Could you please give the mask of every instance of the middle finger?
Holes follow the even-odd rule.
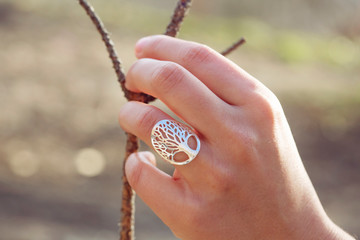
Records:
[[[126,86],[129,90],[137,92],[144,92],[158,98],[162,101],[176,114],[185,121],[204,135],[210,134],[214,132],[221,122],[223,114],[229,106],[217,96],[199,80],[184,68],[176,63],[143,58],[139,60],[132,66],[127,75],[127,79]]]

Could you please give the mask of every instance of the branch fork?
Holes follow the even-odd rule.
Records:
[[[108,32],[105,27],[100,18],[95,12],[93,7],[85,0],[79,0],[79,3],[87,13],[102,38],[116,74],[117,78],[125,97],[129,101],[137,101],[145,103],[149,103],[157,99],[145,93],[136,93],[128,90],[125,86],[126,78],[117,53]],[[135,194],[128,182],[125,172],[125,164],[128,157],[134,152],[138,151],[139,145],[137,137],[133,134],[127,133],[126,151],[123,169],[123,175],[122,179],[123,185],[122,192],[121,219],[119,224],[120,228],[120,240],[134,240],[134,206]],[[176,37],[180,29],[182,23],[191,6],[192,0],[179,0],[169,23],[164,34],[172,37]],[[246,42],[242,37],[240,40],[236,42],[230,47],[221,53],[224,57]]]

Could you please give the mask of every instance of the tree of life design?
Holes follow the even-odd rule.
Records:
[[[192,161],[197,155],[200,149],[200,141],[197,135],[188,127],[175,121],[171,120],[162,120],[157,123],[152,129],[151,138],[152,144],[157,153],[163,158],[173,164],[178,165],[183,165],[188,163]],[[179,153],[185,153],[188,157],[185,161],[179,162],[175,160],[175,155]],[[189,146],[189,139],[193,137],[196,141],[196,148],[194,149]]]

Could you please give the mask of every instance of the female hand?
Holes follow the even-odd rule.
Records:
[[[303,166],[289,127],[280,104],[274,94],[258,81],[232,62],[206,46],[165,36],[152,36],[140,40],[136,46],[136,55],[139,59],[128,72],[126,86],[130,91],[143,92],[155,96],[166,104],[176,115],[194,128],[201,141],[201,149],[196,158],[187,165],[177,166],[172,177],[156,168],[154,156],[150,153],[138,153],[130,156],[126,165],[126,173],[131,186],[143,200],[169,227],[177,237],[188,240],[197,239],[227,239],[353,239],[332,223],[325,213]],[[123,130],[135,134],[151,147],[151,130],[158,121],[173,118],[156,107],[136,102],[128,102],[121,110],[119,120]]]

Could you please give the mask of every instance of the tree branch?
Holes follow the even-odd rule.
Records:
[[[226,56],[235,50],[239,47],[243,45],[243,44],[247,42],[246,41],[243,37],[241,38],[231,46],[227,49],[220,53],[224,56]]]
[[[125,75],[122,69],[120,60],[114,47],[114,44],[110,38],[108,32],[100,19],[96,14],[93,7],[85,0],[79,0],[79,4],[82,6],[100,34],[105,45],[117,77],[117,79],[127,100],[133,100],[148,103],[157,99],[147,94],[131,92],[125,88]],[[139,147],[137,136],[131,134],[127,134],[126,152],[123,169],[123,175],[122,179],[123,183],[122,194],[122,201],[121,210],[122,216],[119,224],[121,228],[120,233],[120,240],[130,240],[134,239],[134,203],[135,195],[127,179],[124,166],[129,155],[137,151]],[[171,21],[166,30],[166,35],[175,37],[179,30],[185,15],[190,6],[191,0],[179,0],[179,1],[172,17]]]
[[[122,193],[121,218],[119,225],[121,226],[120,235],[120,240],[130,240],[134,239],[134,204],[135,194],[128,182],[125,172],[125,167],[126,161],[129,155],[137,151],[139,147],[138,138],[134,135],[127,133],[126,153],[123,168],[123,175],[122,179],[123,183]],[[127,100],[133,100],[148,103],[157,99],[145,93],[137,93],[127,90],[125,86],[125,75],[122,69],[121,64],[113,43],[109,36],[108,32],[90,4],[85,0],[79,0],[79,3],[87,13],[100,34],[105,45],[117,77],[117,79]],[[192,0],[179,0],[172,16],[171,20],[166,29],[165,35],[176,37],[180,29],[182,23],[191,5]],[[229,48],[222,52],[224,56],[230,53],[240,46],[246,41],[242,38]]]
[[[128,156],[138,150],[138,141],[137,137],[131,134],[127,134],[126,153],[124,161],[122,182],[122,190],[121,219],[119,224],[120,226],[120,240],[130,240],[134,239],[134,203],[135,195],[127,179],[125,172],[125,164]],[[113,43],[109,36],[108,32],[100,19],[96,14],[93,7],[85,0],[79,0],[79,3],[84,9],[92,21],[96,28],[100,34],[105,45],[110,58],[112,62],[113,67],[117,76],[117,79],[127,100],[133,100],[148,103],[156,99],[149,95],[142,93],[138,93],[132,92],[126,89],[125,84],[125,75],[122,69],[121,64]]]
[[[169,36],[176,37],[179,31],[184,18],[186,15],[191,5],[192,0],[179,0],[173,14],[170,22],[166,29],[166,31],[164,34]]]
[[[125,166],[127,158],[133,153],[137,151],[139,147],[139,143],[137,138],[134,134],[127,133],[127,137],[126,150],[125,159],[123,165],[123,169],[122,184],[123,182],[122,191],[122,203],[121,210],[122,216],[120,224],[121,226],[120,236],[120,240],[130,240],[134,239],[134,224],[135,220],[134,216],[135,212],[135,194],[128,181],[125,171]]]
[[[180,29],[182,23],[191,6],[192,0],[179,0],[173,14],[170,22],[164,34],[170,36],[175,37],[177,36]],[[227,49],[220,53],[225,56],[236,50],[236,49],[242,45],[246,42],[244,38],[241,38],[231,46]]]
[[[112,62],[113,67],[117,76],[117,79],[120,84],[125,96],[128,100],[132,100],[139,101],[147,103],[156,99],[149,95],[142,93],[135,93],[130,91],[126,89],[125,84],[125,75],[121,66],[121,62],[120,61],[117,53],[114,47],[114,44],[110,38],[108,32],[104,26],[102,22],[95,12],[93,7],[85,0],[79,0],[79,4],[83,7],[87,14],[90,18],[101,36],[103,41],[105,44],[107,51]]]

